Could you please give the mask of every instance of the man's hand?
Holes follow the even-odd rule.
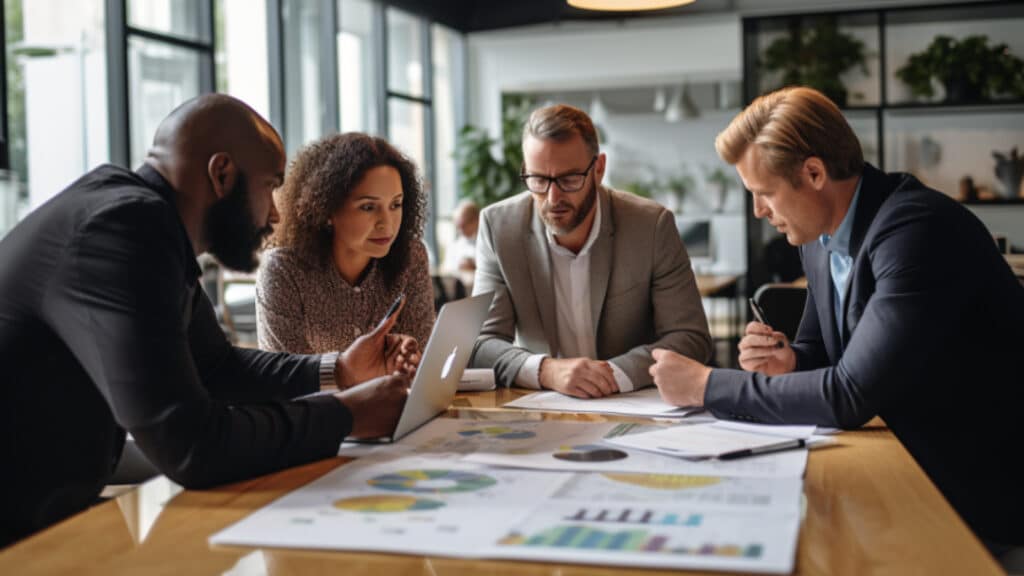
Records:
[[[359,337],[343,352],[338,356],[335,369],[335,381],[339,389],[344,389],[370,379],[393,373],[397,371],[410,375],[414,373],[419,361],[419,351],[415,340],[411,337],[389,333],[394,326],[405,304],[405,298],[396,312],[384,320],[372,331]]]
[[[563,359],[545,358],[541,362],[539,373],[540,386],[568,395],[581,398],[597,398],[614,394],[619,392],[612,368],[608,362],[593,360],[586,358],[568,358]]]
[[[739,363],[743,370],[761,372],[770,376],[792,372],[796,366],[796,356],[784,334],[774,330],[768,325],[753,321],[747,325],[745,335],[739,343]]]
[[[704,395],[711,369],[696,361],[672,351],[664,349],[656,349],[651,352],[655,362],[648,370],[658,388],[664,401],[675,406],[694,407],[703,407]]]
[[[416,339],[411,336],[400,334],[388,334],[386,338],[386,369],[388,373],[401,372],[413,378],[418,367],[421,357]]]
[[[407,397],[410,381],[406,374],[393,374],[380,377],[350,387],[333,395],[353,414],[353,426],[349,437],[358,438],[376,438],[392,435]]]

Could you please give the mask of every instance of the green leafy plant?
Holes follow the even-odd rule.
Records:
[[[503,97],[502,132],[500,142],[490,136],[484,129],[469,125],[464,126],[459,134],[455,154],[460,166],[460,196],[471,200],[482,207],[521,192],[523,187],[519,177],[522,164],[522,128],[533,104],[527,96],[507,95]],[[495,156],[493,152],[496,145],[500,146],[501,156]]]
[[[715,167],[710,169],[704,167],[705,180],[714,195],[712,199],[712,209],[716,212],[720,212],[724,209],[730,189],[734,188],[737,184],[734,178],[729,175],[722,167]]]
[[[1009,95],[1015,97],[1024,97],[1024,61],[1011,54],[1006,44],[988,45],[988,37],[984,35],[972,35],[959,40],[941,34],[922,52],[912,54],[905,65],[896,71],[896,76],[908,86],[915,97],[930,98],[934,96],[933,78],[945,87],[945,102],[964,102],[988,100],[998,95]]]
[[[819,90],[841,107],[847,104],[849,92],[839,77],[854,66],[867,73],[865,48],[863,42],[850,35],[839,30],[836,19],[832,17],[819,18],[812,27],[802,27],[795,20],[787,36],[775,40],[766,49],[759,64],[768,72],[782,72],[782,85],[774,88],[795,85],[807,86]]]
[[[651,182],[634,181],[626,183],[623,187],[625,190],[638,196],[646,198],[651,198],[654,190],[654,186]]]
[[[665,180],[664,186],[676,199],[677,211],[681,211],[684,199],[695,188],[695,178],[688,172],[683,170]]]

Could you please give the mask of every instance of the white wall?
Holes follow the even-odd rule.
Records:
[[[619,87],[663,82],[675,84],[684,80],[740,78],[742,65],[740,20],[737,14],[625,21],[616,23],[543,25],[468,35],[469,122],[485,128],[493,135],[499,134],[501,93],[510,92]]]

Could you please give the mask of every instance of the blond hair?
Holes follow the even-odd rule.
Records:
[[[524,126],[523,133],[523,141],[530,137],[545,140],[564,141],[569,139],[578,133],[592,154],[597,155],[599,151],[597,131],[588,115],[578,108],[563,104],[558,104],[540,108],[533,111]]]
[[[799,168],[808,157],[819,157],[825,165],[828,176],[835,180],[844,180],[862,173],[864,161],[860,142],[837,106],[819,91],[805,87],[790,87],[760,96],[732,120],[726,129],[716,137],[715,146],[720,157],[733,166],[740,161],[750,144],[758,145],[762,165],[772,173],[788,179],[795,185],[799,185]]]

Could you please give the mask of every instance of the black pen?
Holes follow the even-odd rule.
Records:
[[[751,456],[788,450],[798,448],[802,448],[806,446],[806,439],[794,439],[773,444],[752,448],[737,450],[720,454],[716,457],[720,460],[731,460]]]
[[[748,298],[749,304],[756,320],[760,323],[771,326],[770,325],[763,310],[753,298]],[[777,339],[775,346],[777,348],[783,348],[786,344],[782,341]]]
[[[400,305],[404,298],[404,293],[400,293],[396,299],[386,312],[384,316],[381,320],[378,325],[385,323],[398,309]]]

